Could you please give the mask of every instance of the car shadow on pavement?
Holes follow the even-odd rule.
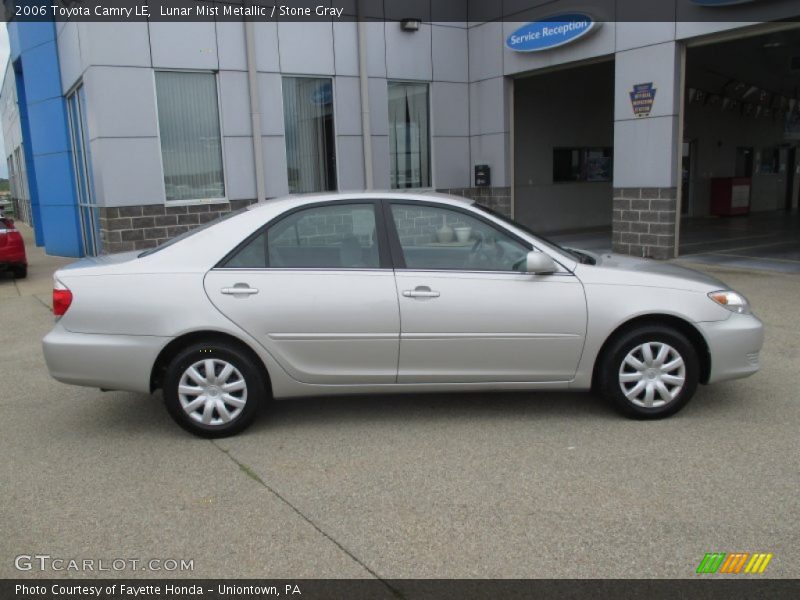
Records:
[[[600,398],[588,393],[568,392],[494,392],[490,393],[469,393],[343,396],[287,399],[266,402],[254,423],[245,434],[312,426],[337,428],[341,426],[366,424],[408,426],[418,423],[452,422],[484,420],[487,424],[511,420],[567,420],[571,422],[624,419]],[[82,401],[70,414],[70,429],[77,434],[91,436],[95,434],[107,435],[111,431],[128,435],[138,435],[146,431],[169,436],[183,433],[173,422],[165,409],[160,391],[150,395],[121,392],[98,392],[94,398]]]
[[[632,423],[601,398],[588,392],[514,392],[383,395],[337,396],[276,400],[265,403],[254,424],[240,436],[310,427],[319,428],[366,425],[408,427],[416,424],[457,423],[461,421],[472,424],[478,419],[488,425],[510,421],[553,422],[580,424],[615,421],[622,423]],[[75,421],[70,427],[84,435],[107,434],[109,430],[128,435],[139,435],[145,432],[158,436],[170,437],[184,434],[167,414],[160,391],[152,395],[118,392],[99,392],[95,399],[81,403],[82,408],[71,413]],[[666,420],[670,422],[691,418],[704,421],[708,418],[731,417],[732,413],[747,412],[750,401],[747,394],[735,393],[729,383],[707,388],[701,386],[692,402],[681,412]]]
[[[450,422],[459,420],[472,421],[480,419],[486,422],[529,419],[537,420],[569,418],[578,420],[619,417],[611,407],[601,399],[588,393],[566,392],[505,392],[477,393],[465,393],[344,396],[288,399],[273,401],[267,404],[250,430],[254,432],[268,429],[312,425],[328,425],[335,427],[342,424],[369,423],[396,425],[406,427],[417,422],[445,421]]]

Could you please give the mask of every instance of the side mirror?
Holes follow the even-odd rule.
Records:
[[[526,272],[534,274],[547,274],[557,272],[557,267],[555,261],[548,255],[542,252],[532,251],[527,254],[526,263]]]

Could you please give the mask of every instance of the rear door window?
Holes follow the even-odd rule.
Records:
[[[255,236],[226,261],[224,268],[275,268],[298,269],[320,268],[333,269],[378,269],[381,265],[377,223],[374,203],[339,204],[316,206],[296,211],[270,225]]]

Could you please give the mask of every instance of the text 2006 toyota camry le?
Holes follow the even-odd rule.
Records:
[[[161,387],[168,411],[182,427],[205,436],[231,435],[251,423],[265,398],[337,394],[471,390],[596,389],[628,416],[654,419],[675,413],[692,398],[698,384],[747,376],[758,370],[764,329],[742,296],[711,277],[673,265],[613,255],[597,256],[562,248],[466,200],[448,195],[370,194],[304,196],[272,200],[231,215],[152,250],[81,260],[55,273],[53,301],[57,322],[42,344],[51,375],[64,383],[147,393]]]

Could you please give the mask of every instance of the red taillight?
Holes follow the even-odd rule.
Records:
[[[70,306],[73,298],[72,292],[64,287],[53,289],[53,312],[55,316],[60,316],[64,315]]]

